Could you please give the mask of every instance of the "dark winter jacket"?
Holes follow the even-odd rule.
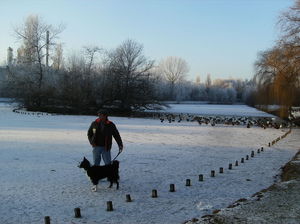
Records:
[[[115,124],[107,119],[106,124],[105,122],[104,127],[102,131],[100,119],[99,118],[92,122],[89,128],[87,133],[90,144],[94,146],[105,146],[106,150],[110,150],[112,146],[112,135],[119,146],[123,146],[122,140],[120,136],[119,132],[116,127]]]

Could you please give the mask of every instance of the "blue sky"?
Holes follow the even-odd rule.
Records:
[[[273,46],[278,34],[275,26],[277,17],[279,12],[286,9],[294,4],[295,0],[137,0],[0,0],[0,64],[6,60],[7,47],[12,47],[15,54],[19,45],[12,35],[12,25],[20,24],[26,17],[32,13],[40,15],[46,23],[54,25],[61,23],[66,23],[67,27],[59,36],[58,42],[63,43],[65,57],[71,52],[79,50],[86,45],[96,45],[106,49],[115,48],[127,39],[132,39],[144,46],[144,55],[150,59],[158,61],[169,56],[181,57],[189,64],[190,70],[188,79],[194,81],[199,74],[202,83],[209,73],[212,80],[218,78],[223,79],[230,78],[252,79],[254,73],[253,64],[257,57],[257,53]]]

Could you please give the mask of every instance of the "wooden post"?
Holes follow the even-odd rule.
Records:
[[[223,167],[220,167],[219,169],[219,173],[223,173]]]
[[[257,153],[260,153],[260,149],[257,149]]]
[[[45,216],[44,219],[45,224],[50,224],[50,217],[49,216]]]
[[[154,189],[152,191],[152,197],[155,198],[157,197],[157,191],[158,190]]]
[[[246,155],[246,160],[249,160],[249,155]]]
[[[127,194],[126,196],[126,200],[127,202],[131,202],[131,198],[130,194]]]
[[[199,176],[199,181],[203,181],[203,175],[201,173]]]
[[[271,145],[269,142],[268,144],[269,148]]]
[[[81,218],[81,215],[80,208],[78,207],[74,209],[75,214],[75,218]]]
[[[211,172],[211,177],[215,177],[215,171],[213,169]]]
[[[235,166],[238,166],[238,161],[236,161]]]
[[[229,170],[233,169],[232,168],[232,164],[230,162],[229,166]]]
[[[113,208],[112,201],[107,201],[107,211],[113,211]]]
[[[252,157],[254,157],[254,151],[252,151],[251,156]]]
[[[261,147],[261,151],[264,151],[264,149],[265,148]]]
[[[191,186],[190,181],[190,179],[186,179],[186,186]]]
[[[241,163],[244,163],[244,158],[241,158]]]
[[[170,184],[170,192],[175,192],[175,185],[174,184]]]

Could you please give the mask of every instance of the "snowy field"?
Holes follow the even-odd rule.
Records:
[[[288,132],[289,128],[278,129],[270,128],[265,129],[255,126],[248,128],[244,125],[229,126],[224,124],[208,125],[200,125],[196,122],[161,122],[157,119],[146,119],[109,117],[117,126],[124,141],[124,150],[118,158],[120,162],[120,190],[108,189],[109,183],[104,179],[98,183],[98,192],[91,192],[92,184],[77,166],[84,156],[92,161],[92,149],[88,142],[86,134],[89,125],[97,116],[55,116],[35,113],[25,114],[12,112],[12,106],[4,102],[0,104],[0,164],[1,188],[0,221],[5,224],[14,223],[44,223],[44,217],[49,216],[52,223],[140,223],[182,223],[193,218],[209,214],[214,210],[223,208],[240,198],[246,198],[274,183],[281,167],[295,155],[299,148],[299,129],[293,129],[291,133],[271,147],[267,144]],[[267,117],[271,115],[243,105],[228,106],[204,105],[173,105],[169,112],[210,115]],[[82,218],[74,218],[74,210],[80,208]],[[108,201],[112,201],[114,211],[106,211]],[[117,147],[114,141],[112,152],[113,158],[117,153]],[[152,192],[156,188],[158,197],[153,199]],[[174,184],[176,192],[170,192],[170,184]],[[246,158],[248,154],[250,158],[241,164],[241,158]],[[129,193],[132,202],[126,202],[126,197]],[[186,186],[186,179],[190,179],[191,186]],[[215,170],[215,177],[211,177],[211,170]],[[203,174],[203,181],[199,181],[199,174]],[[219,173],[220,166],[224,169],[224,173]],[[261,147],[265,148],[263,152],[257,153]],[[250,156],[252,151],[256,151],[254,157]],[[228,169],[231,162],[232,170]]]

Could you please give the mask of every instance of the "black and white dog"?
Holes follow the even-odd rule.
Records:
[[[109,188],[111,188],[113,184],[114,183],[118,184],[116,189],[119,189],[119,181],[118,183],[119,177],[119,162],[116,160],[112,162],[112,164],[101,166],[91,166],[90,162],[84,157],[82,162],[80,163],[78,167],[84,169],[88,177],[94,185],[92,188],[92,191],[97,191],[97,185],[99,180],[102,179],[106,178],[110,181],[110,185]]]

